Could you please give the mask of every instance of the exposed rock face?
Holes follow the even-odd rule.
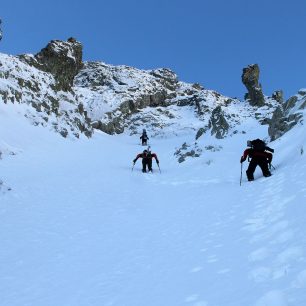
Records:
[[[278,102],[281,103],[285,102],[284,101],[283,96],[283,92],[282,90],[279,90],[275,91],[272,95],[272,99],[273,99]]]
[[[36,67],[46,72],[53,74],[57,82],[57,89],[67,91],[71,90],[73,83],[74,78],[82,67],[82,45],[73,38],[69,38],[65,43],[65,41],[53,40],[44,48],[34,56],[37,61]]]
[[[269,123],[268,133],[272,141],[280,137],[287,132],[299,122],[303,121],[303,111],[306,107],[306,91],[300,90],[298,94],[288,99],[286,102],[279,106],[277,108],[274,112],[272,118]]]
[[[247,87],[248,93],[246,97],[250,102],[251,105],[260,107],[264,105],[265,103],[264,95],[263,95],[261,86],[259,82],[259,76],[260,72],[259,67],[257,64],[252,64],[245,68],[243,68],[242,80],[243,84]]]
[[[160,68],[162,69],[156,69],[151,71],[150,74],[159,79],[159,82],[166,88],[173,91],[174,90],[178,88],[178,80],[177,76],[174,72],[169,69],[165,68]]]
[[[54,129],[64,137],[85,135],[90,137],[94,129],[98,129],[109,134],[118,134],[126,131],[132,135],[138,133],[144,128],[150,131],[152,137],[162,137],[170,133],[174,135],[195,134],[197,140],[210,129],[212,134],[219,138],[225,137],[229,130],[238,125],[242,118],[251,116],[248,112],[244,112],[245,105],[236,99],[231,99],[222,95],[215,91],[205,89],[199,84],[190,84],[179,81],[176,74],[169,69],[142,70],[126,66],[115,66],[106,64],[102,62],[87,62],[82,65],[82,45],[72,38],[67,41],[51,41],[42,51],[35,55],[7,56],[0,53],[0,78],[5,80],[0,90],[0,100],[5,103],[16,102],[29,105],[24,115],[28,117],[35,125],[42,125]],[[267,99],[267,106],[270,110],[265,110],[264,116],[269,121],[278,102],[272,99]],[[249,84],[258,84],[258,71],[256,81],[251,82],[252,76],[249,71]],[[251,117],[256,115],[253,108]],[[236,107],[228,107],[230,104]]]
[[[199,85],[194,86],[179,82],[176,74],[167,68],[145,71],[126,66],[113,66],[102,63],[94,62],[87,62],[76,77],[74,83],[74,90],[77,94],[79,98],[87,102],[89,117],[94,121],[94,128],[97,128],[109,134],[122,133],[127,125],[135,123],[135,120],[130,120],[131,116],[148,107],[166,107],[177,103],[178,106],[194,106],[204,99],[195,97],[201,93],[201,89]],[[144,124],[151,119],[147,116],[142,116],[142,120]]]
[[[211,135],[215,135],[216,138],[221,139],[225,137],[228,131],[229,127],[229,125],[226,120],[224,116],[224,112],[222,110],[221,106],[217,106],[213,111],[209,122],[209,129],[211,129]]]
[[[56,91],[57,83],[53,75],[36,68],[37,62],[34,56],[28,55],[16,57],[0,54],[0,81],[1,85],[0,92],[0,102],[7,103],[17,103],[29,105],[23,108],[25,116],[35,125],[42,125],[58,132],[64,137],[78,137],[83,134],[90,137],[93,131],[87,116],[87,112],[81,102],[72,92]]]

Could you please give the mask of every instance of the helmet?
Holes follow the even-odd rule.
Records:
[[[146,150],[144,150],[143,153],[147,154],[149,152]]]

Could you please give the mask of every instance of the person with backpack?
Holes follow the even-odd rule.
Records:
[[[149,137],[148,137],[145,129],[143,129],[143,132],[141,136],[140,137],[140,138],[142,142],[143,147],[145,145],[147,145],[147,140],[148,142]]]
[[[265,142],[259,139],[257,139],[252,141],[248,141],[247,144],[250,148],[246,149],[243,154],[243,155],[240,160],[240,163],[243,163],[246,159],[248,157],[251,159],[247,170],[246,169],[246,174],[249,182],[254,180],[254,173],[257,166],[261,168],[263,175],[263,176],[267,177],[271,176],[271,173],[269,169],[271,164],[274,151],[274,149],[272,149],[267,146],[266,146]]]
[[[144,150],[141,154],[140,152],[133,161],[134,166],[136,162],[139,158],[142,158],[142,172],[145,173],[147,172],[147,167],[149,172],[153,172],[152,165],[152,159],[155,158],[157,164],[159,167],[159,161],[156,154],[151,152],[149,149],[148,150]]]

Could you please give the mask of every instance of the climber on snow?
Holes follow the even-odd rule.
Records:
[[[246,159],[248,157],[251,159],[247,170],[246,169],[246,174],[249,181],[253,181],[254,179],[254,173],[257,166],[257,165],[261,168],[263,175],[263,176],[267,177],[271,176],[271,172],[270,172],[269,168],[271,168],[272,157],[273,157],[272,153],[274,153],[274,149],[272,149],[267,146],[266,146],[265,142],[259,139],[255,139],[257,140],[249,141],[247,142],[248,148],[244,151],[243,155],[240,160],[240,163],[243,163]]]
[[[149,137],[148,137],[145,129],[143,129],[143,132],[141,136],[140,137],[140,138],[142,142],[143,147],[145,145],[147,145],[147,140],[148,142]]]
[[[135,165],[136,161],[140,158],[142,158],[142,172],[145,173],[147,172],[147,167],[148,169],[148,171],[153,172],[152,165],[152,159],[155,158],[157,164],[159,167],[159,161],[156,154],[151,152],[149,149],[148,150],[144,150],[141,154],[140,152],[133,161],[133,165]]]

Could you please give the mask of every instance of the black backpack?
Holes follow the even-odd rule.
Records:
[[[250,142],[251,146],[251,148],[255,151],[260,152],[264,152],[266,149],[266,143],[263,141],[259,139],[255,139],[257,140],[254,140]]]

